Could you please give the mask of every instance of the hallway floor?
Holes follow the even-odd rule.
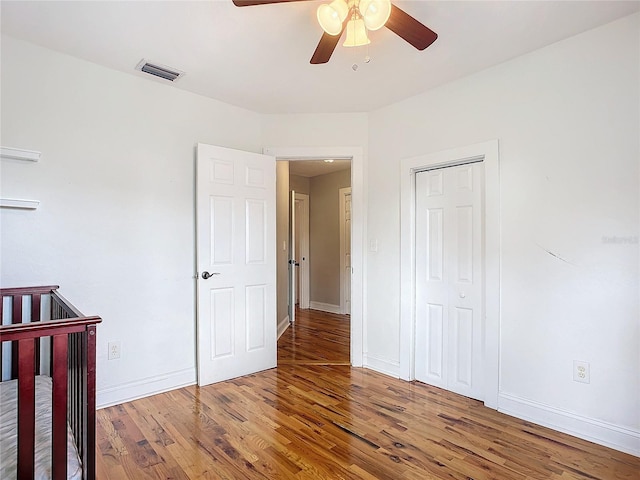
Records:
[[[313,310],[303,310],[296,308],[296,320],[283,334],[278,341],[278,365],[350,365],[350,317],[346,315],[340,315]]]

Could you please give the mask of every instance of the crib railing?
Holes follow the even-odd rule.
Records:
[[[81,461],[84,479],[91,480],[95,479],[95,383],[96,325],[102,321],[99,317],[85,317],[69,302],[57,292],[57,286],[10,288],[0,289],[0,372],[10,371],[9,379],[18,379],[18,478],[34,478],[35,375],[48,373],[52,378],[52,475],[53,479],[67,479],[67,424],[71,428]],[[6,356],[10,358],[10,368],[2,368]],[[5,348],[11,348],[11,355],[5,354]],[[42,352],[48,352],[45,358]]]

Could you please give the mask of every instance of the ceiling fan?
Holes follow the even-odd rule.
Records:
[[[384,26],[399,36],[419,50],[423,50],[433,43],[438,37],[436,33],[408,14],[401,9],[392,4],[390,0],[334,0],[329,4],[324,4],[319,7],[317,13],[318,20],[324,32],[310,61],[311,64],[322,64],[328,62],[344,31],[348,31],[344,46],[358,46],[370,43],[366,31],[376,30]],[[309,0],[233,0],[234,4],[239,7],[292,2],[297,1],[311,1]]]

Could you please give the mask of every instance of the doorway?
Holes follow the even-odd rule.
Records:
[[[265,153],[274,156],[279,160],[286,160],[292,163],[296,161],[334,159],[351,161],[352,212],[351,217],[351,263],[352,267],[350,333],[350,360],[352,366],[361,367],[363,363],[364,326],[363,322],[365,281],[364,274],[364,231],[365,208],[364,197],[364,155],[361,147],[271,147],[263,149]],[[309,200],[313,205],[313,198]]]
[[[290,217],[290,257],[289,270],[290,293],[289,297],[290,321],[295,321],[293,308],[298,302],[298,277],[309,271],[309,303],[307,308],[335,314],[344,314],[343,298],[345,289],[344,282],[342,253],[344,240],[350,238],[350,232],[345,232],[344,217],[340,209],[344,210],[343,189],[350,189],[351,179],[351,161],[346,159],[289,161]],[[308,257],[298,252],[305,235],[299,228],[303,226],[304,212],[299,209],[304,206],[304,196],[309,199],[309,242]],[[305,308],[304,304],[299,304],[299,308]],[[345,249],[350,252],[350,247]]]

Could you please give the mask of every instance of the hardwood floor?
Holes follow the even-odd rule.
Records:
[[[348,353],[348,335],[325,331],[322,327],[341,320],[311,312],[307,320],[300,316],[297,326],[279,340],[279,368],[201,388],[192,386],[98,411],[98,479],[394,479],[500,479],[639,479],[640,459],[486,409],[480,402],[419,383],[404,382],[368,370],[324,363],[341,362]],[[333,345],[332,353],[321,352],[318,347],[327,343]]]
[[[278,365],[294,364],[299,365],[350,365],[350,317],[346,315],[340,315],[311,310],[304,310],[296,309],[296,321],[283,333],[278,342]]]

